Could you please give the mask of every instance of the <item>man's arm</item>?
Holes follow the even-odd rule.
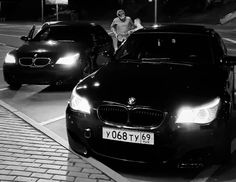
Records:
[[[133,29],[136,28],[134,24],[134,23],[130,17],[128,17],[129,19],[129,25],[131,31]]]
[[[128,17],[129,19],[129,29],[128,33],[130,34],[134,32],[136,27],[134,24],[134,23],[130,17]]]
[[[117,37],[116,26],[118,25],[114,22],[116,21],[114,19],[110,27],[112,32],[114,33],[115,37]]]

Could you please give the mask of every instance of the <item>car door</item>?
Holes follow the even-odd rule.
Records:
[[[114,49],[113,42],[112,38],[108,34],[102,27],[98,26],[95,30],[93,34],[94,44],[96,48],[96,55],[97,53],[96,59],[96,63],[98,67],[105,65],[110,61],[110,57],[114,54]]]

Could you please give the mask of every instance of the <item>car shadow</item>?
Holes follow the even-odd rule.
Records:
[[[143,181],[155,181],[158,179],[165,181],[180,179],[184,179],[184,181],[188,181],[194,178],[200,171],[204,169],[205,168],[177,168],[176,165],[172,164],[152,163],[153,164],[143,163],[135,163],[124,161],[120,161],[109,159],[97,159],[99,160],[106,165],[123,176],[127,178],[132,181],[132,180]]]
[[[40,91],[41,92],[67,92],[70,91],[68,92],[72,91],[75,86],[76,85],[58,85],[60,86],[55,85],[51,85]]]
[[[234,110],[233,113],[231,120],[231,136],[232,140],[231,147],[231,160],[227,163],[223,165],[219,166],[219,167],[214,173],[208,180],[208,182],[215,181],[213,182],[222,181],[236,181],[236,110]]]
[[[228,163],[219,167],[214,173],[207,181],[209,182],[226,181],[236,181],[236,151],[234,151],[231,155],[231,161]]]

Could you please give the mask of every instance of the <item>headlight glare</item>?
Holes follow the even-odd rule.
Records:
[[[79,111],[83,113],[90,114],[90,111],[91,107],[87,99],[80,96],[76,93],[75,88],[74,88],[72,92],[72,93],[69,104],[70,104],[70,107],[74,110]]]
[[[208,103],[198,107],[183,107],[178,111],[176,123],[186,123],[184,124],[190,123],[203,124],[207,124],[214,120],[216,118],[218,109],[220,104],[220,98],[217,98],[212,101]]]
[[[78,52],[77,54],[69,55],[68,55],[64,57],[59,58],[56,63],[56,64],[67,65],[74,65],[75,63],[79,58],[80,54]]]
[[[5,58],[5,63],[14,64],[16,63],[16,60],[14,56],[8,53],[7,54]]]

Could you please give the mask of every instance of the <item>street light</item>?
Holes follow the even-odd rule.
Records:
[[[154,0],[154,26],[153,24],[154,27],[158,26],[157,23],[157,0]],[[148,0],[149,2],[153,2],[153,0]]]
[[[41,21],[43,24],[44,18],[44,0],[41,0]]]
[[[154,7],[154,11],[155,9],[154,14],[154,26],[158,25],[157,24],[157,0],[155,0]]]

